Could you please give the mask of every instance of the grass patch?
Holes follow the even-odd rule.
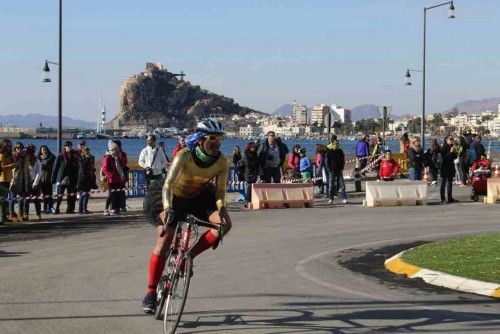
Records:
[[[500,283],[500,232],[481,235],[437,242],[419,246],[404,253],[402,257],[404,261],[422,267],[458,276],[495,283]]]

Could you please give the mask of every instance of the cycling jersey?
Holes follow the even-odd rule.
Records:
[[[164,208],[171,208],[174,197],[180,199],[192,199],[198,197],[206,188],[209,182],[215,178],[215,204],[219,210],[226,205],[226,192],[228,172],[229,167],[227,158],[222,153],[214,163],[208,166],[204,166],[195,160],[194,152],[184,147],[175,157],[163,187],[162,199]]]

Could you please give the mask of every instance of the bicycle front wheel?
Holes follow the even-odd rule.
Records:
[[[186,301],[190,282],[192,269],[192,259],[190,255],[186,253],[180,272],[173,273],[170,277],[171,286],[168,293],[165,305],[163,328],[165,334],[173,334],[175,331],[180,321]]]

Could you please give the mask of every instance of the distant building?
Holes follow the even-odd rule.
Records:
[[[240,127],[239,130],[239,136],[242,137],[255,137],[259,136],[262,131],[261,127],[253,126],[249,124],[245,127]]]
[[[307,107],[294,101],[292,108],[292,120],[295,124],[300,125],[307,125],[308,123],[308,118]]]
[[[314,107],[311,114],[311,124],[315,124],[315,123],[319,126],[325,126],[324,121],[326,116],[330,111],[330,107],[324,104],[320,104],[322,105],[314,106]]]
[[[333,114],[333,119],[339,121],[344,124],[350,124],[352,121],[351,114],[351,110],[349,109],[343,108],[334,104],[332,104],[331,109],[333,111],[332,116]]]

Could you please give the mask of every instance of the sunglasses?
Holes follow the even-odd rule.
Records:
[[[220,135],[217,135],[214,134],[210,135],[204,137],[210,141],[215,142],[219,142],[219,144],[222,140],[224,138]]]
[[[20,146],[16,146],[15,149],[22,149],[24,148]]]

